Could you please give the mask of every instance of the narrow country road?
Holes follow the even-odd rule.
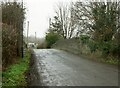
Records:
[[[86,59],[82,58],[81,57],[64,51],[55,49],[34,49],[34,54],[36,62],[35,62],[38,74],[39,75],[34,75],[40,77],[40,79],[37,79],[30,83],[33,83],[34,86],[36,81],[36,85],[49,86],[118,86],[118,71],[117,67],[114,66],[101,63],[100,63]]]

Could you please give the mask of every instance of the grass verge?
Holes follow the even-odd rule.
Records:
[[[8,86],[13,86],[17,88],[19,87],[17,86],[26,86],[27,84],[25,76],[25,74],[28,69],[29,65],[29,61],[30,55],[29,51],[26,51],[25,56],[24,54],[24,58],[22,58],[18,59],[18,62],[14,64],[10,65],[8,69],[2,73],[3,78],[2,83],[2,85],[3,87]]]

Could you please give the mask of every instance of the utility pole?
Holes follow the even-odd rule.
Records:
[[[27,27],[27,49],[28,47],[28,40],[29,28],[29,21],[26,23],[28,24]]]
[[[21,35],[22,33],[21,38],[21,53],[23,55],[21,55],[23,59],[24,55],[23,49],[24,51],[23,45],[24,47],[23,40],[24,42],[23,37],[23,23],[25,22],[22,22],[22,30]],[[24,9],[23,4],[23,0],[22,1],[22,9]]]
[[[35,48],[36,46],[37,41],[36,38],[36,31],[35,34],[35,42],[34,40],[35,44]]]
[[[36,31],[35,33],[35,44],[36,42]]]

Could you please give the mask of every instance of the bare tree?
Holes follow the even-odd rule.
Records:
[[[63,37],[66,38],[71,38],[73,35],[73,31],[74,33],[75,27],[76,27],[73,19],[72,20],[73,15],[72,10],[72,5],[74,4],[70,3],[72,4],[65,4],[59,3],[59,5],[57,5],[58,10],[57,8],[56,11],[56,13],[58,18],[60,22],[62,27],[61,28]]]
[[[76,32],[77,36],[78,36],[83,33],[88,34],[90,32],[95,31],[91,28],[91,24],[93,24],[93,21],[91,9],[92,8],[90,4],[92,3],[88,2],[78,2],[80,1],[76,2],[75,3],[73,6],[73,11],[72,11],[74,16],[73,19],[74,19],[77,26],[77,34]]]

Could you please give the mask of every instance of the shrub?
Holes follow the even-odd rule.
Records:
[[[51,47],[55,42],[59,40],[60,36],[56,33],[51,32],[46,34],[46,38],[47,48],[51,48]]]
[[[96,50],[97,48],[98,50],[98,45],[95,41],[91,40],[90,39],[87,45],[90,49],[91,53],[95,52]]]
[[[42,49],[46,48],[46,43],[40,43],[42,44],[38,44],[37,49]]]
[[[85,35],[80,35],[80,39],[82,44],[84,44],[88,43],[89,39],[89,36]]]
[[[15,29],[11,26],[10,26],[3,24],[2,27],[2,61],[3,67],[5,67],[14,62],[16,57],[17,57],[17,34]]]

